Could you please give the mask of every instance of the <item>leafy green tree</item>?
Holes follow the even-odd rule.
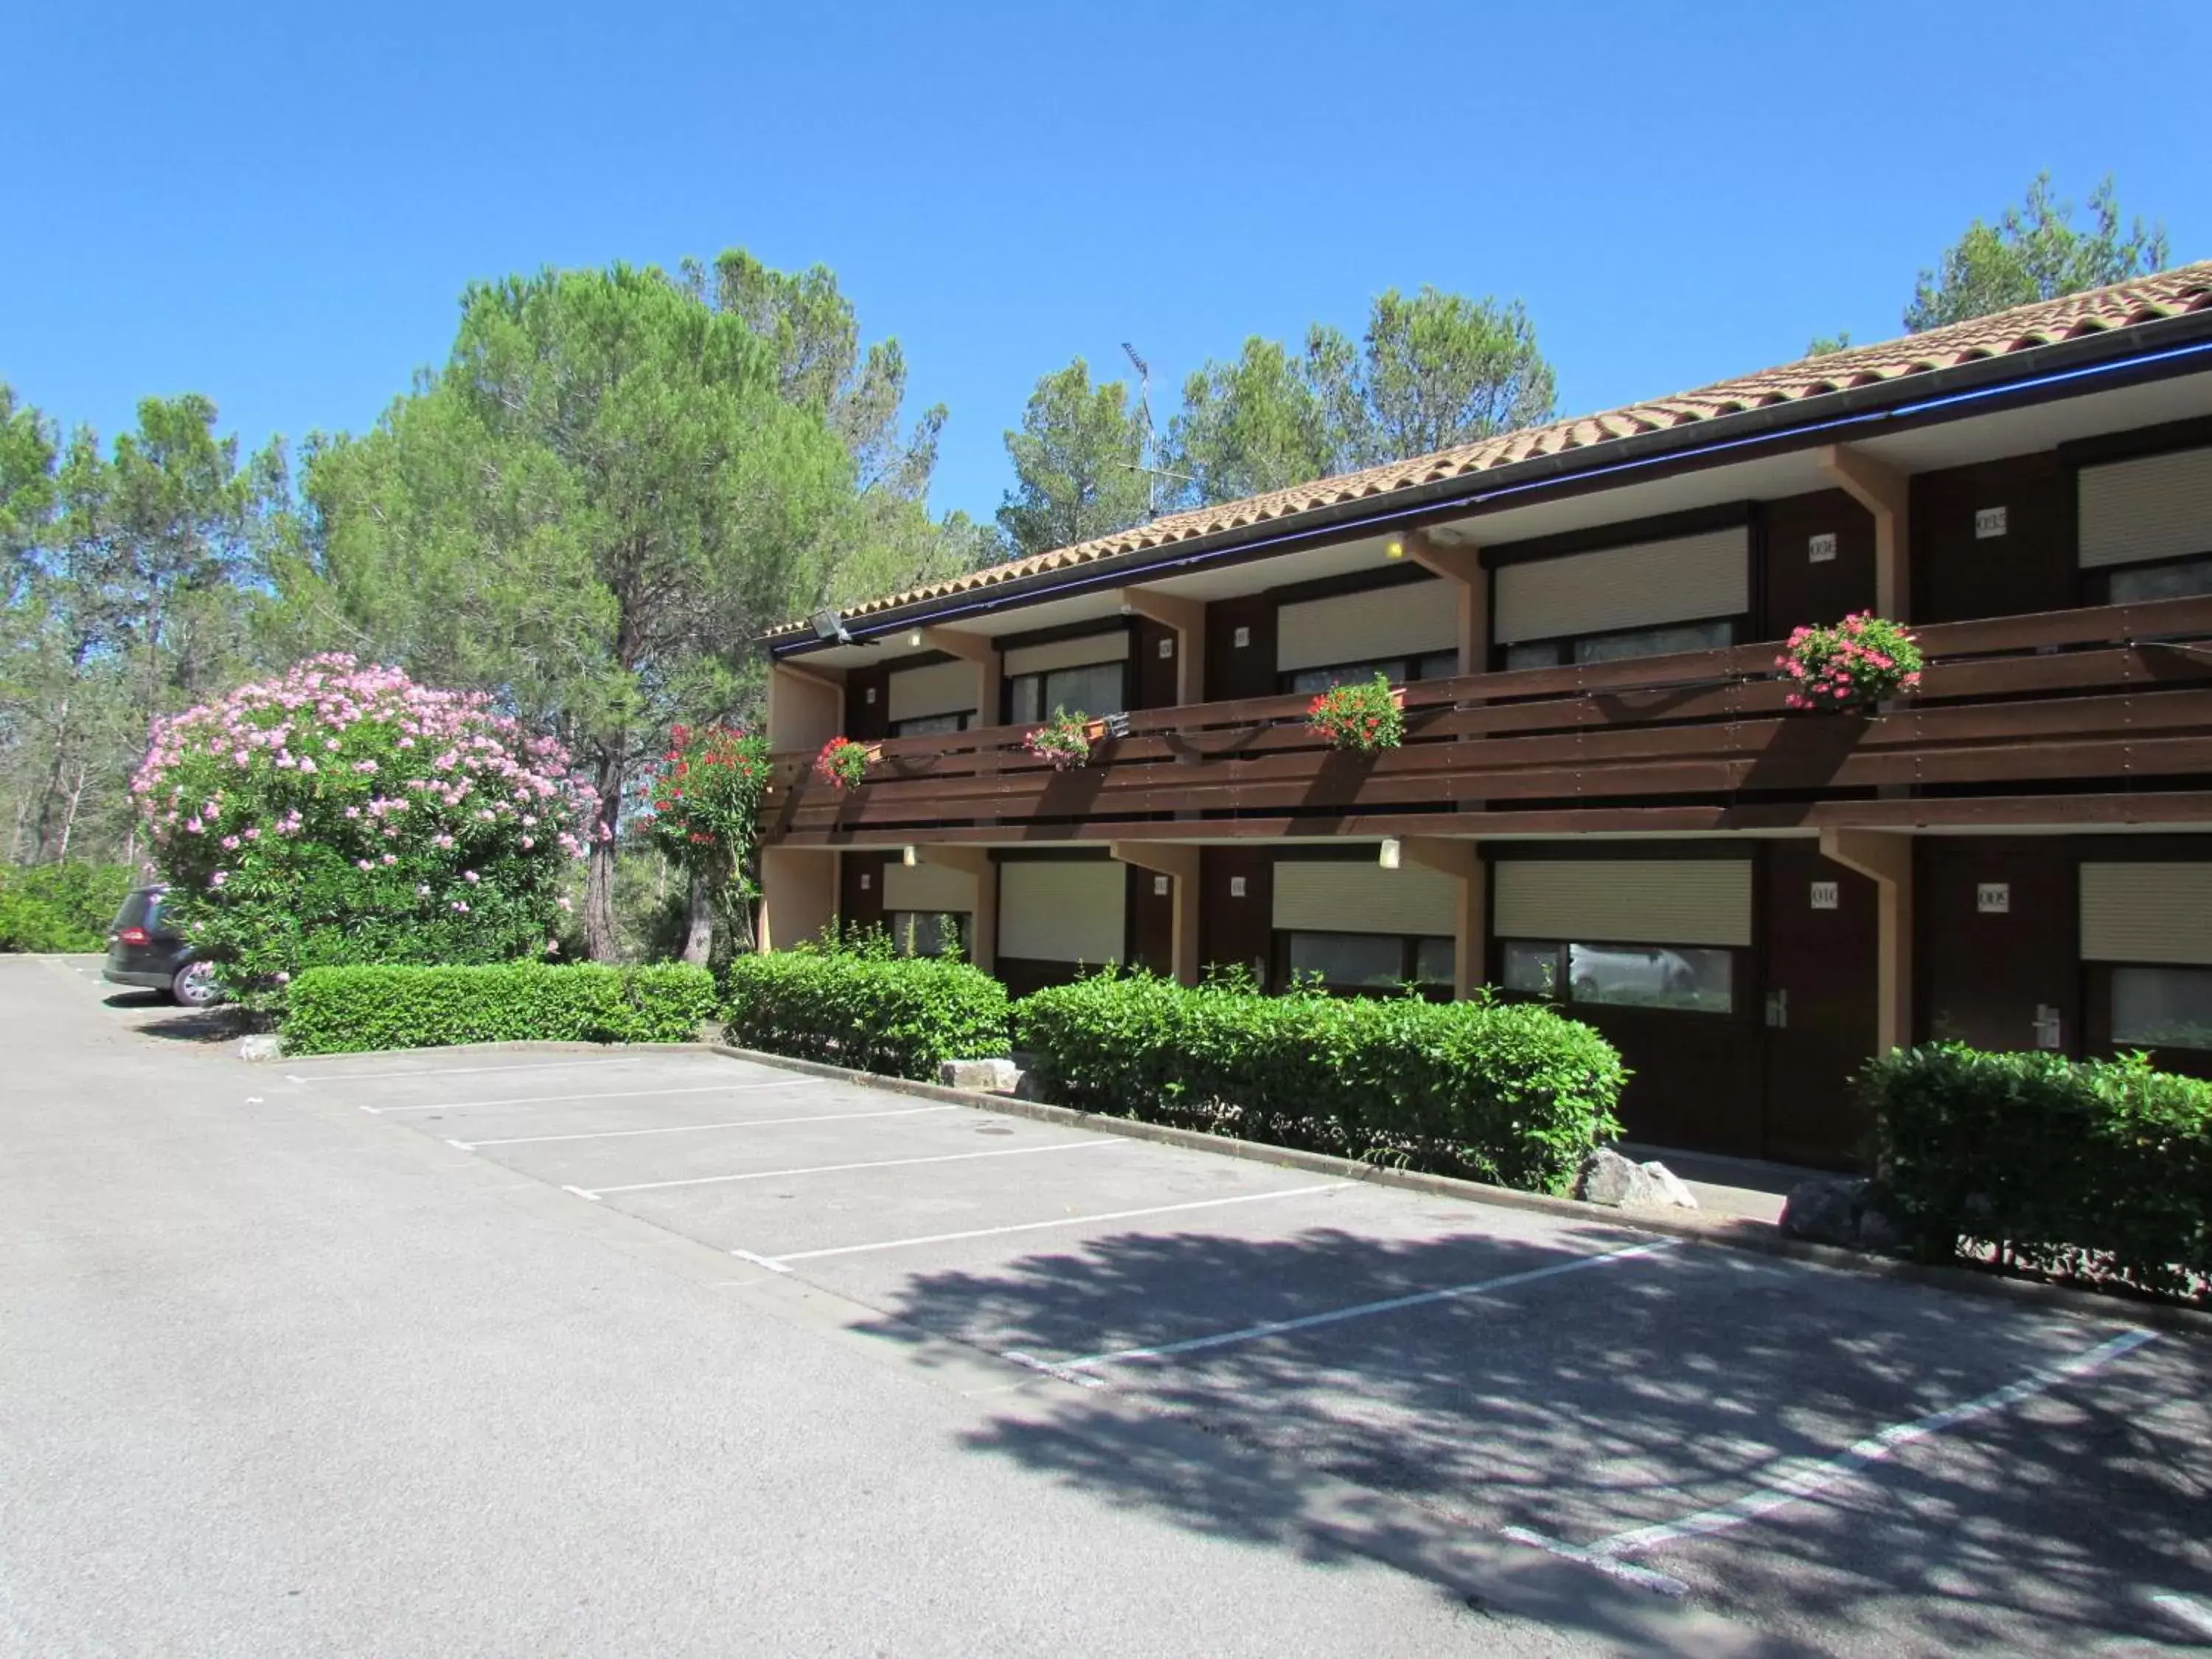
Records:
[[[780,391],[787,403],[818,410],[843,444],[854,467],[852,498],[823,526],[800,608],[842,603],[959,574],[997,556],[995,538],[978,541],[971,521],[957,512],[938,522],[929,518],[927,500],[947,410],[933,404],[908,427],[903,412],[909,372],[896,337],[861,346],[857,313],[829,269],[819,264],[797,274],[776,271],[740,249],[720,255],[710,272],[694,262],[684,269],[693,290],[741,319],[774,353]]]
[[[1234,362],[1210,362],[1185,382],[1182,409],[1170,422],[1167,441],[1168,470],[1182,473],[1183,494],[1200,503],[1232,501],[1278,489],[1340,471],[1340,446],[1305,360],[1294,356],[1280,343],[1252,336]]]
[[[2076,226],[2075,204],[2054,198],[2047,171],[2034,179],[2021,206],[2007,209],[1994,226],[1978,219],[1942,255],[1939,269],[1922,270],[1912,301],[1903,313],[1905,328],[1917,331],[2148,274],[2166,267],[2171,250],[2163,226],[2133,218],[2124,231],[2113,181],[2108,175],[2092,193],[2087,203],[2090,222],[2087,228]]]
[[[1376,299],[1360,353],[1338,342],[1318,338],[1307,348],[1322,396],[1342,431],[1350,464],[1364,466],[1422,455],[1547,421],[1555,407],[1554,373],[1538,350],[1533,323],[1522,303],[1471,299],[1425,287],[1409,298],[1392,289]]]
[[[27,574],[28,555],[40,545],[56,505],[55,468],[59,451],[52,422],[36,407],[19,403],[13,387],[0,381],[0,560],[4,560],[10,599],[17,590],[13,584]]]
[[[556,729],[586,766],[599,798],[586,887],[585,939],[594,958],[618,950],[612,895],[617,830],[636,769],[677,719],[727,714],[756,696],[761,671],[749,643],[790,611],[820,555],[823,529],[852,495],[854,457],[814,397],[791,402],[787,362],[740,310],[709,304],[696,286],[653,270],[617,265],[472,285],[448,364],[393,406],[368,437],[319,444],[308,458],[306,527],[280,578],[296,626],[396,653],[421,676],[495,691],[519,716]]]
[[[1017,478],[996,514],[1011,556],[1024,556],[1105,535],[1144,521],[1152,504],[1141,426],[1122,381],[1092,383],[1087,364],[1080,356],[1064,369],[1041,378],[1028,401],[1020,431],[1008,431],[1005,441]]]
[[[97,433],[82,427],[62,441],[42,416],[0,398],[0,551],[5,551],[8,610],[0,681],[0,785],[12,809],[9,854],[34,861],[136,847],[123,784],[152,719],[206,694],[237,671],[251,646],[247,621],[260,599],[250,584],[269,504],[283,495],[284,459],[277,444],[240,464],[236,438],[218,436],[214,404],[190,396],[142,402],[136,427],[104,449]]]
[[[1322,324],[1309,330],[1301,352],[1254,336],[1232,362],[1210,362],[1187,380],[1182,409],[1170,424],[1165,466],[1181,477],[1181,499],[1187,506],[1228,501],[1347,471],[1428,453],[1548,420],[1554,411],[1555,380],[1522,305],[1468,298],[1425,287],[1410,297],[1391,289],[1376,299],[1359,343]]]
[[[1846,330],[1832,336],[1818,336],[1814,337],[1808,346],[1804,356],[1808,358],[1836,354],[1851,349],[1850,333]]]

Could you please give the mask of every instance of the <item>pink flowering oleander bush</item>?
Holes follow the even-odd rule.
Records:
[[[1786,701],[1794,708],[1859,711],[1871,707],[1882,700],[1918,690],[1924,659],[1911,635],[1901,624],[1863,611],[1831,626],[1796,628],[1789,637],[1786,651],[1775,664],[1792,682]]]
[[[528,733],[482,696],[419,686],[401,672],[328,654],[158,723],[131,791],[149,821],[155,866],[172,889],[166,910],[198,945],[215,953],[226,989],[248,1008],[280,1009],[293,975],[318,965],[488,963],[541,957],[552,947],[564,867],[580,856],[597,801],[556,740]]]

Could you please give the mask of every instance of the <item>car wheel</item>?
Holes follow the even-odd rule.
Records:
[[[220,1001],[223,994],[216,979],[213,962],[196,959],[179,969],[172,982],[171,997],[180,1006],[190,1008],[204,1008]]]

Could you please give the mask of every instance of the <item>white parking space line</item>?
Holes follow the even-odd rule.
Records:
[[[1356,1183],[1339,1182],[1288,1189],[1061,1218],[1039,1221],[794,1252],[769,1259],[741,1250],[732,1252],[759,1265],[780,1267],[781,1264],[1121,1220],[1297,1197],[1343,1189]]]
[[[449,1139],[448,1144],[466,1152],[489,1147],[683,1133],[726,1129],[755,1128],[848,1122],[903,1117],[969,1109],[961,1106],[945,1105],[877,1112],[814,1114],[765,1120],[746,1120],[550,1135],[501,1138],[471,1141]]]
[[[1477,1282],[1389,1298],[1166,1344],[1113,1351],[1046,1365],[1029,1357],[1009,1355],[1042,1370],[1085,1372],[1112,1365],[1160,1359],[1446,1301],[1479,1296],[1568,1273],[1655,1255],[1678,1247],[1679,1241],[1664,1240],[1582,1256]]]
[[[2194,1633],[2200,1639],[2212,1641],[2212,1604],[2191,1596],[2169,1591],[2149,1595],[2150,1602]]]
[[[377,1115],[417,1111],[441,1111],[477,1109],[494,1107],[549,1104],[580,1101],[745,1092],[803,1086],[814,1079],[797,1079],[787,1081],[747,1084],[723,1084],[690,1087],[586,1092],[534,1097],[511,1097],[471,1101],[458,1101],[382,1107],[363,1105],[360,1109]]]
[[[1686,1593],[1680,1581],[1642,1569],[1623,1573],[1620,1558],[1688,1538],[1716,1534],[1809,1499],[1907,1445],[1997,1412],[2095,1370],[2154,1340],[2155,1333],[2133,1329],[2001,1388],[1915,1419],[1890,1425],[1827,1460],[1796,1467],[1734,1501],[1670,1522],[1630,1529],[1577,1547],[1524,1528],[1506,1528],[1505,1535],[1607,1572],[1674,1595]]]
[[[288,1080],[297,1083],[334,1081],[401,1081],[417,1077],[505,1073],[665,1060],[676,1055],[608,1055],[585,1054],[569,1059],[516,1065],[442,1067],[378,1072],[286,1073]]]
[[[1084,1150],[1117,1150],[1143,1143],[1103,1136],[1099,1139],[1059,1143],[1045,1146],[991,1150],[983,1152],[758,1171],[602,1187],[587,1192],[576,1188],[568,1189],[595,1198],[615,1194],[921,1165],[987,1158],[1036,1155]]]
[[[1689,1595],[1689,1586],[1679,1578],[1605,1554],[1595,1547],[1577,1547],[1527,1528],[1510,1525],[1501,1528],[1501,1536],[1589,1567],[1607,1576],[1663,1595],[1680,1598]]]
[[[1722,1532],[1806,1499],[1847,1479],[1904,1446],[2007,1408],[2073,1378],[2087,1375],[2154,1339],[2154,1332],[2132,1329],[2080,1354],[2038,1370],[2008,1386],[1908,1422],[1894,1425],[1862,1440],[1833,1458],[1790,1472],[1765,1487],[1724,1505],[1663,1524],[1637,1528],[1604,1539],[1591,1548],[1609,1555],[1622,1555],[1656,1547],[1681,1538]]]

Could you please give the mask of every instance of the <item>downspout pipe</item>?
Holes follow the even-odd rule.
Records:
[[[984,598],[950,605],[918,605],[847,629],[855,643],[1004,608],[1035,596],[1062,597],[1209,564],[1287,544],[1311,544],[1434,516],[1442,509],[1478,507],[1567,483],[1650,470],[1792,438],[1826,436],[1832,441],[1940,410],[2152,367],[2212,361],[2212,339],[2195,341],[1948,391],[1961,380],[1986,380],[1990,358],[1913,378],[1913,386],[1936,393],[1904,403],[1804,420],[1791,420],[1811,404],[1896,389],[1893,381],[1723,416],[1705,425],[1726,427],[1724,432],[1682,447],[1663,443],[1676,429],[1612,441],[1648,449],[1598,465],[1575,465],[1591,448],[1555,453],[1498,471],[1507,475],[1531,471],[1539,475],[1468,491],[1464,477],[1418,488],[1419,498],[1394,508],[1361,513],[1355,510],[1255,538],[1234,537],[1176,556],[1126,562],[1117,557],[1083,576],[1055,580],[1050,572],[1009,583]],[[775,659],[801,654],[823,642],[802,638],[769,647]],[[2110,346],[2109,334],[2062,345]],[[2172,321],[2203,324],[2212,317],[2199,312]]]

